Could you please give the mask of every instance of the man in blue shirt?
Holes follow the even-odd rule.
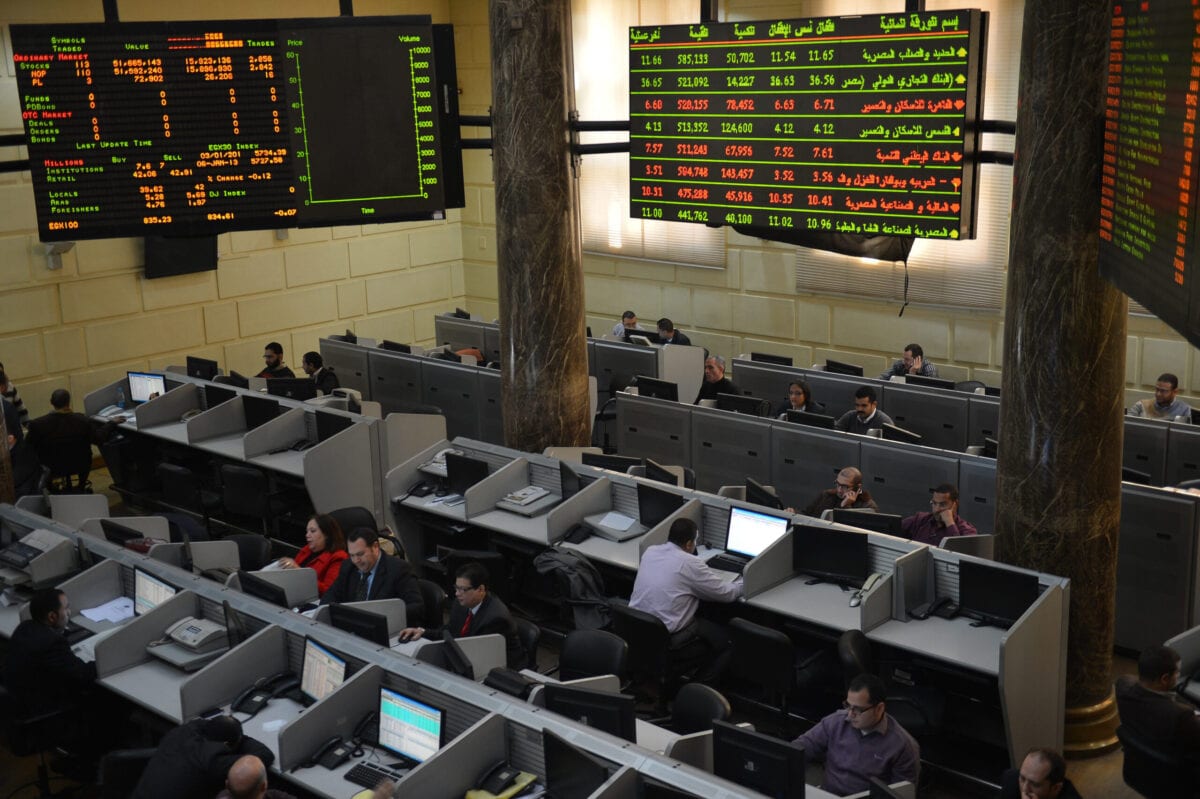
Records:
[[[1134,416],[1172,421],[1179,421],[1190,424],[1192,409],[1185,401],[1177,399],[1178,389],[1178,377],[1171,373],[1163,373],[1157,379],[1153,400],[1145,399],[1135,402],[1129,410],[1130,415]]]
[[[925,358],[922,347],[918,344],[912,343],[904,347],[903,358],[895,361],[890,368],[879,375],[879,379],[887,380],[894,376],[899,376],[911,374],[928,377],[938,377],[937,367]]]
[[[321,600],[323,604],[394,598],[404,599],[407,619],[424,619],[424,604],[415,572],[406,560],[385,554],[381,551],[377,532],[361,526],[347,535],[348,560],[344,561],[337,578]]]

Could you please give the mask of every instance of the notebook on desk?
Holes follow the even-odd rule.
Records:
[[[584,523],[593,529],[596,535],[618,543],[640,536],[647,532],[647,528],[641,524],[636,519],[615,511],[585,517]]]
[[[539,515],[563,499],[558,495],[539,487],[530,485],[509,493],[496,503],[496,508],[528,517]]]

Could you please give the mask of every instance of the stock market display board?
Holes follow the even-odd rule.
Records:
[[[1200,297],[1195,276],[1197,207],[1197,109],[1200,93],[1200,7],[1190,0],[1144,0],[1115,3],[1112,11],[1102,167],[1099,266],[1102,275],[1200,347]]]
[[[639,27],[630,28],[630,214],[635,218],[840,233],[947,239],[972,238],[974,233],[987,14],[978,9],[809,19]]]
[[[325,19],[11,26],[20,105],[26,131],[40,236],[44,241],[132,235],[203,235],[234,229],[260,229],[440,218],[446,206],[433,36],[428,16]]]

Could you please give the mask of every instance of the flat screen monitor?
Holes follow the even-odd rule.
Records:
[[[206,385],[202,388],[205,401],[206,409],[210,410],[221,404],[234,398],[238,395],[236,391],[216,385]]]
[[[725,550],[752,558],[758,556],[787,532],[788,519],[739,507],[731,507]]]
[[[301,692],[315,702],[325,698],[342,684],[346,675],[346,660],[342,658],[310,638],[306,637],[301,672]]]
[[[346,429],[354,425],[354,419],[351,417],[325,411],[317,410],[315,413],[318,442],[323,442]]]
[[[998,440],[989,437],[985,437],[984,444],[983,456],[995,459],[998,455]]]
[[[640,795],[641,799],[700,799],[697,795],[674,788],[657,782],[649,781],[644,781],[642,787]]]
[[[411,354],[412,350],[410,345],[399,343],[384,339],[378,344],[379,348],[390,351],[406,354]]]
[[[713,775],[751,789],[774,799],[803,799],[805,792],[805,750],[786,741],[720,721],[713,721]]]
[[[787,366],[793,366],[793,358],[785,356],[756,352],[751,352],[750,357],[751,361]]]
[[[635,377],[639,396],[655,398],[675,402],[679,401],[678,387],[676,383],[641,375]]]
[[[549,683],[544,686],[543,696],[546,709],[577,721],[587,726],[636,743],[635,717],[635,698],[630,695]]]
[[[719,393],[716,399],[716,405],[717,409],[761,417],[770,416],[771,412],[770,403],[763,399],[751,396]]]
[[[922,440],[922,436],[914,432],[899,427],[893,424],[882,423],[882,438],[886,440],[902,442],[912,444],[920,444]]]
[[[471,315],[468,311],[457,306],[453,314],[454,317],[464,319],[470,319]]]
[[[245,389],[249,389],[249,379],[234,370],[230,370],[229,375],[225,378],[229,385],[233,385],[239,388]]]
[[[902,516],[894,514],[886,514],[865,510],[846,508],[837,508],[832,511],[832,520],[838,523],[899,537],[906,537],[902,529]]]
[[[446,455],[447,484],[451,493],[464,495],[468,489],[485,479],[488,475],[488,465],[486,461],[454,453],[449,451]]]
[[[955,382],[951,380],[941,378],[911,374],[905,375],[905,384],[926,387],[954,390],[955,386]]]
[[[877,777],[870,777],[869,782],[868,799],[903,799],[903,794],[894,790],[886,783]]]
[[[984,392],[986,396],[992,396],[997,397],[1001,396],[1001,388],[997,386],[985,386]]]
[[[560,483],[560,495],[565,500],[575,495],[580,491],[582,486],[580,476],[568,465],[564,461],[559,461]]]
[[[799,410],[790,409],[786,411],[786,421],[794,423],[814,427],[826,429],[834,429],[836,420],[833,416]]]
[[[610,470],[626,474],[631,466],[637,466],[642,464],[642,459],[633,457],[585,452],[581,454],[581,460],[584,465]]]
[[[962,558],[959,562],[959,602],[961,615],[1004,628],[1010,627],[1038,598],[1038,579],[1036,575]]]
[[[865,371],[861,365],[850,364],[830,359],[826,359],[825,366],[825,371],[829,373],[848,375],[862,377]]]
[[[648,479],[674,486],[678,486],[679,482],[678,477],[668,469],[649,458],[644,459],[644,476]]]
[[[648,529],[657,525],[673,513],[685,503],[684,497],[678,494],[667,492],[644,483],[639,482],[637,487],[639,514],[639,522]]]
[[[417,659],[473,681],[475,677],[473,664],[449,629],[443,628],[441,646],[425,646],[416,653]]]
[[[228,600],[223,600],[222,603],[224,619],[228,637],[229,645],[231,649],[237,646],[248,638],[249,634],[243,621],[240,614],[232,608]]]
[[[661,337],[655,331],[639,330],[627,330],[624,333],[623,337],[626,343],[638,344],[643,343],[634,339],[643,339],[650,344],[661,344]]]
[[[1127,467],[1122,467],[1122,481],[1146,485],[1153,485],[1153,478],[1149,473]]]
[[[130,400],[135,404],[141,404],[155,397],[166,393],[165,377],[159,374],[136,372],[127,372]]]
[[[794,572],[810,575],[820,581],[833,582],[843,586],[860,587],[869,573],[867,535],[856,532],[801,524],[794,527],[793,558]]]
[[[186,370],[188,375],[192,377],[210,381],[218,374],[219,368],[218,361],[190,356],[186,356]]]
[[[771,508],[780,509],[784,508],[782,500],[776,495],[767,490],[763,485],[748,476],[745,480],[745,501],[749,503]]]
[[[124,546],[131,541],[139,540],[145,537],[145,533],[112,520],[108,519],[100,519],[101,528],[105,537],[109,542],[120,546]]]
[[[267,380],[267,391],[269,395],[284,397],[300,401],[311,399],[317,396],[317,389],[316,384],[311,378],[306,377],[302,378],[272,378]]]
[[[282,586],[257,576],[245,570],[239,569],[238,574],[242,592],[279,607],[289,608],[286,592]]]
[[[177,590],[175,587],[146,572],[139,568],[134,567],[134,609],[135,615],[143,615],[174,596]]]
[[[341,339],[346,343],[353,344],[358,344],[358,338],[355,332],[350,329],[346,329]]]
[[[393,690],[381,687],[380,694],[378,745],[398,755],[421,763],[436,754],[443,742],[444,711]]]
[[[333,627],[345,631],[383,647],[390,646],[388,622],[386,615],[340,604],[331,604],[329,608],[330,612],[330,622]]]
[[[280,408],[278,400],[246,394],[242,396],[243,407],[247,431],[255,429],[275,418],[279,415]]]
[[[610,773],[609,767],[593,756],[576,747],[547,729],[542,729],[542,738],[547,794],[554,799],[587,799],[609,779]]]

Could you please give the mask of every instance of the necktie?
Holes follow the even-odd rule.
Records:
[[[354,597],[354,601],[363,601],[367,599],[368,593],[368,573],[359,572],[360,580],[356,589]]]
[[[463,637],[468,636],[473,616],[472,612],[468,611],[466,618],[460,630],[459,637]]]

